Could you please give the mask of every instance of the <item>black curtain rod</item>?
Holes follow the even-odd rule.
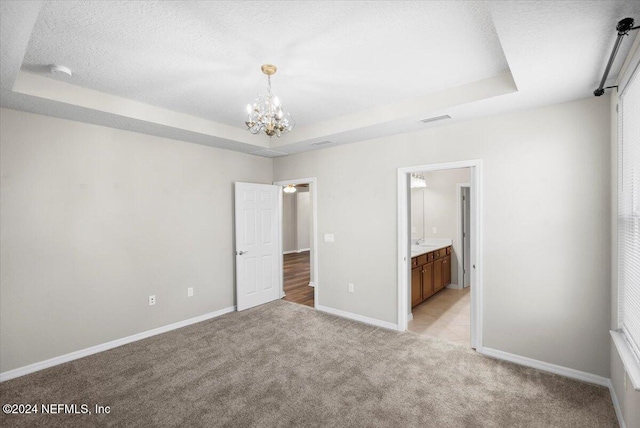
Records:
[[[630,31],[640,28],[640,26],[634,27],[634,18],[625,18],[618,22],[616,29],[618,33],[616,41],[603,75],[599,86],[594,92],[594,96],[599,96],[603,95],[606,89],[612,88],[617,86],[611,86],[604,89],[604,85],[623,39]]]

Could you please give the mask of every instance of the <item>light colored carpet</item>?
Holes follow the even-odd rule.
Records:
[[[607,389],[480,356],[464,347],[408,333],[397,333],[317,312],[310,308],[283,301],[278,301],[239,313],[233,313],[101,353],[0,384],[1,403],[81,403],[109,405],[112,409],[109,415],[0,415],[0,426],[171,426],[286,427],[290,426],[365,427],[617,427],[614,410]]]

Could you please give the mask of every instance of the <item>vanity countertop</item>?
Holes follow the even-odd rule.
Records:
[[[429,240],[425,240],[425,242],[419,245],[411,245],[411,258],[415,257],[434,251],[445,248],[452,245],[452,240],[448,239],[433,239]]]

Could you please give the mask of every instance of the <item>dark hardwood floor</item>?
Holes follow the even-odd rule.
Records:
[[[285,254],[283,263],[284,275],[284,289],[285,295],[284,300],[309,306],[314,308],[314,288],[309,286],[310,278],[310,251],[304,251],[306,252]]]

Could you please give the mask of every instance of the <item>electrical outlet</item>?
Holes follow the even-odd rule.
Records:
[[[154,295],[150,295],[149,298],[149,306],[152,306],[156,304],[156,296]]]
[[[193,287],[189,287],[187,290],[187,295],[188,297],[192,297],[194,294],[194,292]]]
[[[348,289],[350,293],[353,293],[354,291],[354,285],[353,283],[349,283],[348,285]]]

